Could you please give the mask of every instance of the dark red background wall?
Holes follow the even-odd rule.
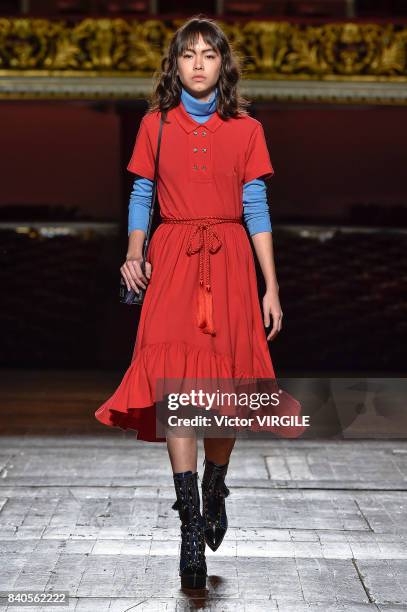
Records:
[[[275,174],[270,184],[270,199],[272,215],[276,219],[307,215],[310,220],[320,218],[340,218],[352,203],[375,203],[388,206],[407,203],[406,161],[407,157],[407,125],[404,108],[386,107],[287,105],[261,103],[253,106],[251,113],[264,124]],[[129,183],[125,163],[129,158],[138,126],[140,112],[144,112],[143,102],[135,102],[133,125],[131,109],[127,106],[125,124],[114,104],[96,106],[86,102],[6,102],[1,104],[1,179],[0,204],[48,204],[74,206],[98,219],[118,219],[129,195]],[[123,139],[123,125],[127,135]]]
[[[271,203],[279,214],[305,214],[311,217],[341,217],[352,203],[375,203],[383,205],[407,204],[407,184],[404,177],[407,157],[407,133],[406,110],[398,107],[318,106],[275,107],[270,109],[264,104],[256,109],[256,116],[266,128],[271,158],[275,168],[275,175],[272,180]]]
[[[0,204],[57,204],[69,206],[74,205],[96,217],[116,218],[120,212],[120,120],[115,112],[97,112],[85,103],[58,103],[21,102],[2,104],[0,109],[1,119],[1,180]]]

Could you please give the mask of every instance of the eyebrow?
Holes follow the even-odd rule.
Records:
[[[207,52],[209,51],[217,53],[216,52],[216,50],[211,47],[210,48],[206,48],[201,51],[203,52]],[[190,52],[196,53],[194,49],[190,48],[188,48],[184,50],[184,52],[187,51],[192,51]]]

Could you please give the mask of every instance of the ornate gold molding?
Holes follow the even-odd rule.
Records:
[[[407,24],[339,22],[314,25],[284,21],[252,21],[244,23],[221,23],[242,61],[243,69],[242,92],[254,99],[340,103],[407,104]],[[153,72],[159,68],[162,55],[171,36],[182,20],[167,23],[154,19],[145,21],[117,19],[84,19],[78,22],[28,18],[0,18],[0,99],[107,99],[142,98],[150,93]]]
[[[386,24],[341,22],[313,25],[292,23],[285,21],[251,21],[241,24],[221,23],[243,61],[245,78],[263,79],[352,79],[374,81],[407,81],[407,26],[399,24]],[[159,66],[160,58],[171,35],[181,20],[166,24],[158,20],[88,19],[73,23],[67,21],[27,18],[1,18],[0,23],[0,76],[128,76],[149,77]]]

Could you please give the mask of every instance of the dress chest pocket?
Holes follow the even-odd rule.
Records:
[[[226,181],[228,182],[233,181],[238,181],[239,177],[239,171],[237,166],[230,165],[232,166],[224,167],[214,168],[214,175],[217,181]]]
[[[238,174],[238,171],[236,167],[234,165],[232,168],[228,169],[225,173],[227,177],[229,177],[236,178]]]

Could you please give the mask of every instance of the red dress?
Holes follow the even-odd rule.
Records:
[[[95,413],[96,418],[105,425],[137,430],[137,439],[153,442],[165,442],[165,437],[156,436],[156,380],[166,378],[209,378],[213,379],[251,377],[275,378],[258,297],[256,273],[252,250],[242,222],[243,205],[242,198],[243,184],[260,176],[274,175],[261,123],[249,116],[224,120],[216,112],[203,124],[196,123],[181,104],[169,111],[162,135],[157,192],[163,221],[153,234],[149,244],[147,259],[153,266],[142,307],[132,360],[120,384],[113,394]],[[140,125],[128,170],[151,180],[154,176],[154,162],[159,125],[159,112],[145,114]]]

